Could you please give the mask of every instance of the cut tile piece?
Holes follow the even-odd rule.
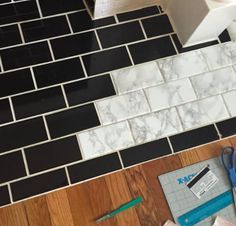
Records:
[[[236,73],[231,66],[229,67],[228,67],[217,70],[192,77],[191,79],[193,87],[197,93],[198,97],[200,97],[200,98],[214,95],[229,91],[236,88]]]
[[[169,36],[165,37],[150,40],[130,45],[128,47],[130,51],[132,57],[135,64],[143,63],[149,61],[158,59],[164,57],[175,55],[176,53],[175,49]]]
[[[121,163],[119,157],[117,153],[113,153],[108,155],[107,155],[97,158],[83,162],[68,167],[68,170],[70,178],[72,183],[75,183],[88,179],[98,176],[108,173],[118,170],[122,169]]]
[[[160,71],[156,63],[154,62],[143,64],[132,67],[118,70],[111,73],[112,76],[119,93],[124,93],[128,92],[133,91],[162,83],[163,83],[163,79],[161,75]]]
[[[149,114],[142,116],[129,120],[130,125],[133,135],[134,139],[137,144],[141,144],[142,143],[147,142],[167,136],[182,132],[183,130],[176,109],[172,108],[172,109],[165,110]]]
[[[120,151],[120,153],[124,166],[127,167],[146,161],[161,157],[167,155],[171,154],[172,152],[167,139],[165,138],[159,140],[143,144],[143,145],[136,146],[122,151]]]
[[[11,111],[10,104],[8,99],[1,99],[0,102],[0,124],[6,123],[12,121],[13,119],[12,113]]]
[[[179,55],[169,58],[157,61],[162,74],[165,78],[167,81],[179,79],[192,76],[193,75],[200,74],[208,71],[208,67],[203,56],[202,55],[200,51],[192,51],[187,53]]]
[[[134,145],[134,142],[129,128],[127,122],[119,122],[121,123],[114,124],[107,126],[91,130],[87,132],[79,133],[78,135],[78,139],[79,137],[84,159],[88,159],[100,156],[115,151],[126,148],[130,146]]]
[[[94,127],[100,125],[100,124],[94,104],[88,104],[75,108],[74,108],[56,113],[52,114],[46,116],[46,120],[49,128],[50,133],[52,138],[54,138],[70,134]]]
[[[17,201],[22,199],[36,195],[53,190],[59,188],[63,187],[68,185],[67,177],[66,174],[65,169],[61,169],[50,172],[49,172],[32,177],[12,183],[10,185],[12,193],[13,199],[13,201]]]
[[[186,130],[191,129],[216,122],[228,118],[229,116],[226,109],[223,101],[221,97],[219,96],[215,96],[194,102],[188,103],[184,105],[178,107],[179,114],[183,125]]]
[[[216,124],[217,127],[219,131],[223,138],[226,137],[231,136],[236,134],[236,117],[232,118],[231,118],[227,120],[225,120]]]
[[[219,138],[215,127],[214,126],[214,125],[211,125],[204,127],[186,132],[179,134],[175,135],[171,137],[170,138],[171,143],[174,150],[176,152],[194,147],[218,140]]]
[[[182,79],[175,81],[171,82],[161,85],[153,87],[147,88],[145,91],[146,95],[151,107],[152,111],[155,111],[174,106],[191,101],[195,100],[196,96],[191,84],[189,80],[187,79]]]
[[[96,102],[96,106],[98,110],[102,124],[108,124],[116,122],[130,118],[136,116],[147,113],[150,111],[147,101],[143,92],[141,91],[138,91],[130,93],[119,96],[116,96],[111,98],[99,101]]]
[[[212,70],[226,66],[236,63],[236,43],[234,42],[229,42],[229,43],[213,46],[206,48],[200,50],[207,61],[207,62],[211,70]]]
[[[97,74],[103,73],[114,70],[132,65],[132,64],[127,51],[125,47],[119,47],[121,48],[117,48],[99,52],[83,56],[82,58],[88,75],[91,76]]]
[[[80,150],[76,136],[71,136],[73,137],[69,137],[62,139],[46,143],[25,149],[26,160],[27,160],[29,170],[31,174],[34,173],[45,170],[62,165],[76,161],[80,160],[82,159],[81,155]]]
[[[231,38],[228,31],[227,30],[226,28],[219,36],[219,39],[221,43],[227,42],[231,41]]]
[[[4,186],[0,187],[0,204],[1,206],[6,205],[11,203],[9,192],[7,184],[6,186]]]
[[[236,116],[236,106],[235,102],[236,98],[236,92],[235,90],[224,94],[223,93],[223,97],[225,101],[227,107],[231,115],[232,116]]]
[[[67,98],[68,101],[70,106],[79,104],[99,99],[115,95],[116,93],[113,84],[111,80],[110,75],[102,75],[104,76],[100,76],[93,78],[91,78],[76,82],[64,85]]]

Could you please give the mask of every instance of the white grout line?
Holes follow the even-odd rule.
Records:
[[[104,50],[103,49],[101,42],[101,41],[97,32],[97,30],[94,31],[94,32],[99,46],[100,50]]]
[[[116,13],[114,16],[116,24],[119,24],[120,23],[118,17]]]
[[[34,86],[36,90],[38,89],[37,84],[35,77],[34,72],[32,67],[30,67],[30,70],[33,82]],[[34,89],[33,91],[35,91]]]
[[[36,0],[37,7],[39,12],[40,17],[43,18],[43,13],[42,15],[41,7],[38,0]]]
[[[51,55],[53,61],[55,61],[55,59],[54,55],[50,41],[51,40],[47,40],[48,45]]]
[[[14,109],[12,101],[12,100],[9,96],[9,100],[10,108],[12,113],[13,121],[16,122],[16,118]]]
[[[69,174],[68,169],[69,168],[65,167],[66,176],[69,184],[70,186],[72,184],[70,178]]]
[[[70,31],[70,33],[73,34],[74,33],[69,19],[68,14],[65,15]]]
[[[0,67],[2,71],[2,72],[0,72],[0,76],[1,74],[2,73],[4,73],[4,69],[2,59],[0,54]]]
[[[179,52],[174,41],[172,37],[172,35],[169,35],[170,38],[173,46],[177,54],[179,54]]]
[[[172,144],[169,137],[166,137],[171,150],[172,154],[175,154]]]
[[[82,68],[85,76],[84,80],[85,79],[87,79],[89,77],[86,70],[82,57],[81,56],[79,57]],[[91,75],[90,77],[92,77]],[[100,75],[101,75],[101,74],[100,73]],[[98,74],[98,76],[99,76],[99,75]]]
[[[125,45],[128,55],[133,66],[135,65],[133,60],[129,49],[127,45]]]
[[[140,19],[139,22],[139,23],[142,31],[144,35],[145,39],[149,39],[148,38],[143,25]]]
[[[20,36],[23,44],[27,43],[25,41],[25,40],[22,29],[20,23],[17,24],[19,30]]]
[[[25,153],[23,149],[21,149],[23,160],[25,167],[27,176],[31,175],[30,174],[27,161]]]
[[[121,157],[121,155],[119,151],[117,151],[118,156],[123,170],[125,167],[123,161]]]
[[[77,141],[80,151],[81,157],[82,155],[82,160],[85,160],[86,159],[84,154],[83,149],[81,142],[79,138],[79,134],[76,134],[76,137]]]
[[[10,199],[11,205],[13,202],[13,198],[11,188],[9,182],[7,185]]]
[[[51,137],[48,127],[45,116],[42,116],[43,118],[44,123],[47,135],[49,142],[51,139]]]
[[[63,95],[66,105],[67,108],[69,108],[69,105],[68,100],[66,95],[65,90],[63,85],[61,85],[61,88]]]

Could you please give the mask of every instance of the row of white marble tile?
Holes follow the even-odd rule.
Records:
[[[179,133],[183,131],[188,130],[225,119],[236,115],[236,108],[233,103],[236,98],[236,64],[236,47],[236,43],[232,42],[226,44],[214,46],[199,50],[190,52],[161,60],[140,65],[112,72],[112,76],[119,95],[101,100],[95,103],[101,122],[104,126],[79,133],[78,137],[83,154],[84,159],[88,159],[133,146]]]

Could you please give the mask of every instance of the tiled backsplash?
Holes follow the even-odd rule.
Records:
[[[0,0],[0,171],[0,206],[5,205],[46,192],[89,179],[146,161],[207,143],[236,133],[236,110],[234,102],[236,95],[236,44],[230,41],[228,34],[224,32],[218,40],[183,49],[171,26],[167,16],[159,7],[155,6],[98,20],[92,20],[86,10],[82,0],[38,0],[22,1]]]

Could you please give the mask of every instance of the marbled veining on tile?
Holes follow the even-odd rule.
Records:
[[[144,88],[162,83],[163,83],[163,79],[160,71],[156,63],[155,62],[151,62],[149,63],[148,63],[132,67],[119,70],[112,72],[111,74],[114,80],[116,86],[119,93],[124,93]]]
[[[231,115],[232,116],[236,116],[236,90],[234,91],[233,91],[223,94],[223,97],[225,101],[227,107]]]
[[[229,42],[229,43],[218,45],[213,46],[202,49],[201,51],[203,55],[206,59],[210,69],[212,70],[226,66],[231,65],[234,63],[236,63],[236,42]]]
[[[196,76],[192,77],[191,80],[194,88],[197,93],[198,97],[200,97],[200,98],[218,94],[231,90],[236,88],[236,73],[231,66],[224,68],[220,69],[210,72],[206,73]]]
[[[117,150],[123,149],[128,147],[134,145],[134,142],[129,128],[127,122],[119,122],[121,123],[114,124],[107,126],[95,129],[93,129],[89,131],[78,134],[78,138],[80,142],[84,158],[88,159],[100,156],[114,151]]]
[[[130,126],[136,143],[140,144],[141,143],[146,142],[177,133],[182,132],[182,128],[176,109],[172,108],[172,109],[165,110],[138,117],[133,119],[129,120]]]
[[[153,87],[147,88],[145,91],[152,110],[152,111],[159,110],[177,105],[191,101],[195,100],[196,96],[194,91],[188,78],[175,81],[171,82],[161,85]]]
[[[186,129],[191,129],[208,124],[222,120],[228,118],[229,116],[226,109],[223,101],[221,97],[219,96],[213,96],[215,97],[210,97],[199,101],[188,103],[184,105],[178,107],[179,114],[183,125],[185,130]]]
[[[107,124],[116,122],[136,116],[147,113],[150,111],[146,98],[142,90],[130,93],[103,100],[96,102],[97,109],[100,116],[100,118],[102,122],[102,124]]]
[[[163,76],[164,76],[167,81],[179,79],[192,76],[193,75],[200,74],[208,71],[208,67],[203,56],[202,55],[200,51],[193,51],[186,53],[158,61],[158,64]]]

